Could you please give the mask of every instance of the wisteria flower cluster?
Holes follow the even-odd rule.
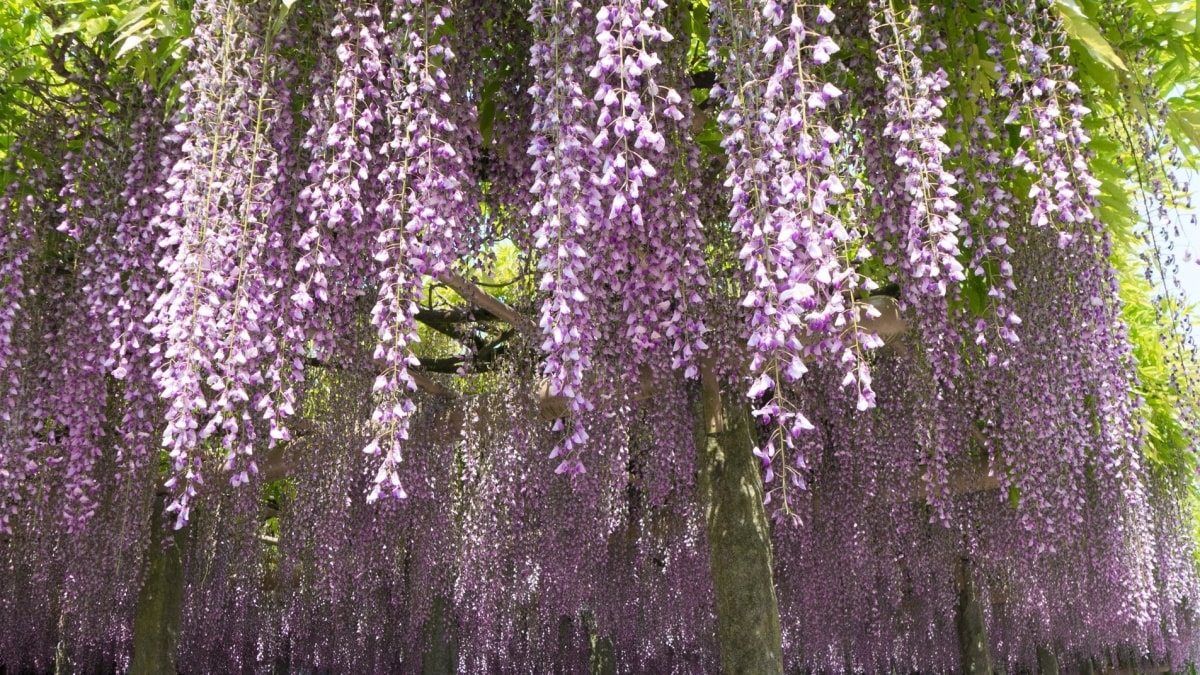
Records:
[[[729,158],[730,223],[742,246],[739,252],[748,289],[740,304],[751,312],[748,346],[752,353],[750,398],[767,401],[754,414],[774,429],[759,451],[770,484],[777,469],[785,475],[779,486],[784,510],[789,509],[788,489],[804,487],[808,459],[800,453],[795,438],[813,427],[789,394],[789,384],[802,377],[811,361],[839,363],[845,374],[842,385],[856,385],[860,411],[875,405],[866,352],[883,344],[878,337],[861,327],[861,319],[879,315],[871,305],[854,301],[856,292],[875,288],[875,284],[856,270],[855,263],[869,257],[869,249],[854,245],[858,238],[840,205],[850,179],[837,165],[842,137],[830,113],[844,93],[831,81],[821,79],[838,47],[828,32],[835,15],[828,6],[807,7],[770,1],[756,4],[723,3],[713,7],[719,18],[737,25],[722,64],[722,80],[746,83],[739,88],[724,86],[725,107],[719,118],[725,130],[724,147]],[[711,49],[720,56],[723,45],[714,42]]]
[[[526,7],[487,0],[284,3],[196,0],[181,69],[151,87],[109,70],[74,79],[5,153],[0,211],[0,672],[126,671],[153,630],[179,635],[173,667],[181,672],[301,671],[634,672],[691,673],[731,668],[729,578],[754,587],[772,656],[783,672],[953,671],[964,667],[956,616],[975,597],[995,665],[1025,671],[1050,649],[1067,670],[1124,653],[1178,669],[1196,658],[1199,592],[1187,481],[1142,453],[1164,442],[1146,408],[1123,308],[1093,151],[1104,134],[1056,4],[985,0],[966,9],[894,2],[532,0]],[[750,579],[735,555],[748,551],[765,563]]]

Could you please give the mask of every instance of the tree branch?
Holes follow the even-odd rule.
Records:
[[[466,307],[444,310],[420,309],[417,313],[415,318],[431,329],[456,341],[464,342],[464,335],[458,329],[458,324],[499,322],[500,320],[488,311]],[[481,341],[476,338],[471,338],[472,346],[480,350],[483,346]]]
[[[432,379],[420,371],[410,370],[409,374],[417,385],[419,389],[433,395],[449,398],[457,398],[457,394],[451,390]]]
[[[469,281],[453,273],[448,272],[439,277],[439,281],[454,290],[462,297],[473,305],[490,313],[496,317],[508,323],[519,332],[529,337],[536,337],[540,332],[537,326],[528,318],[512,309],[501,301]]]
[[[429,377],[422,371],[410,368],[408,372],[420,390],[433,395],[451,398],[456,398],[457,394]],[[309,357],[303,360],[306,367],[313,367],[333,369],[341,369],[336,365],[332,365],[319,359],[313,357]]]
[[[474,368],[476,372],[486,372],[486,367],[494,362],[497,356],[504,352],[507,341],[515,334],[511,328],[491,343],[479,345],[473,356],[460,356],[437,359],[421,359],[422,368],[426,371],[437,373],[457,373],[458,369],[465,363],[470,362],[479,366],[486,366]]]

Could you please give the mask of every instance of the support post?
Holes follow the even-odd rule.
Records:
[[[177,672],[176,657],[178,638],[182,617],[184,575],[181,545],[186,537],[185,531],[172,531],[168,536],[164,519],[165,495],[157,495],[151,522],[151,535],[147,553],[147,572],[138,599],[134,625],[132,665],[129,671],[131,675],[159,675]],[[167,538],[173,541],[166,543]]]
[[[706,517],[723,672],[728,674],[783,675],[783,666],[779,613],[773,578],[772,550],[759,467],[754,455],[749,414],[744,405],[723,406],[719,386],[711,362],[706,362],[702,369],[703,402],[702,421],[704,434],[698,448],[699,490]]]

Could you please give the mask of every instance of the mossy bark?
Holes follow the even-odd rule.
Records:
[[[160,495],[156,501],[151,524],[151,538],[147,553],[147,572],[138,598],[133,637],[133,656],[130,675],[163,675],[177,672],[176,658],[178,638],[182,617],[184,574],[181,546],[187,535],[181,531],[167,533],[164,521],[164,498]]]
[[[758,461],[752,452],[754,445],[748,412],[743,405],[723,406],[719,389],[710,368],[704,368],[703,439],[699,444],[698,478],[700,495],[705,511],[723,672],[729,675],[767,675],[783,673],[780,620],[773,578],[772,550]]]

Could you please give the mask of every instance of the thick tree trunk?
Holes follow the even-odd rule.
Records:
[[[133,658],[130,671],[131,675],[166,675],[176,673],[176,651],[182,616],[184,573],[180,547],[186,536],[182,531],[173,531],[168,537],[173,541],[165,546],[165,530],[163,509],[165,498],[159,495],[156,502],[151,523],[151,539],[147,552],[148,569],[143,586],[139,594],[133,635]]]
[[[60,639],[56,646],[54,675],[71,675],[73,670],[65,641],[65,629],[66,613],[60,610],[58,625]]]
[[[959,596],[958,615],[956,616],[963,675],[991,675],[992,671],[989,645],[987,637],[982,608],[976,596],[972,573],[969,561],[963,559],[960,564],[961,582]]]
[[[568,615],[561,615],[558,622],[557,637],[557,651],[552,671],[554,675],[568,675],[571,671],[572,666],[571,657],[577,653],[574,644],[576,636],[573,618]]]
[[[597,634],[593,633],[589,636],[589,675],[616,675],[617,672],[614,647],[611,639]]]
[[[1037,648],[1038,667],[1040,675],[1059,675],[1059,668],[1057,658],[1054,652],[1047,646],[1041,646]]]
[[[586,634],[587,639],[588,675],[616,675],[617,669],[614,646],[611,638],[600,634],[595,617],[591,610],[584,609],[580,614],[581,625]]]
[[[773,579],[772,549],[758,463],[754,455],[749,416],[743,405],[723,406],[718,385],[711,368],[705,366],[703,374],[703,441],[699,444],[698,479],[701,499],[705,509],[723,671],[728,675],[767,675],[783,673],[780,620]]]
[[[447,610],[449,603],[444,597],[437,597],[434,601],[432,610],[425,624],[425,633],[426,643],[422,663],[422,675],[452,675],[457,672],[458,650],[457,642],[448,627]]]

